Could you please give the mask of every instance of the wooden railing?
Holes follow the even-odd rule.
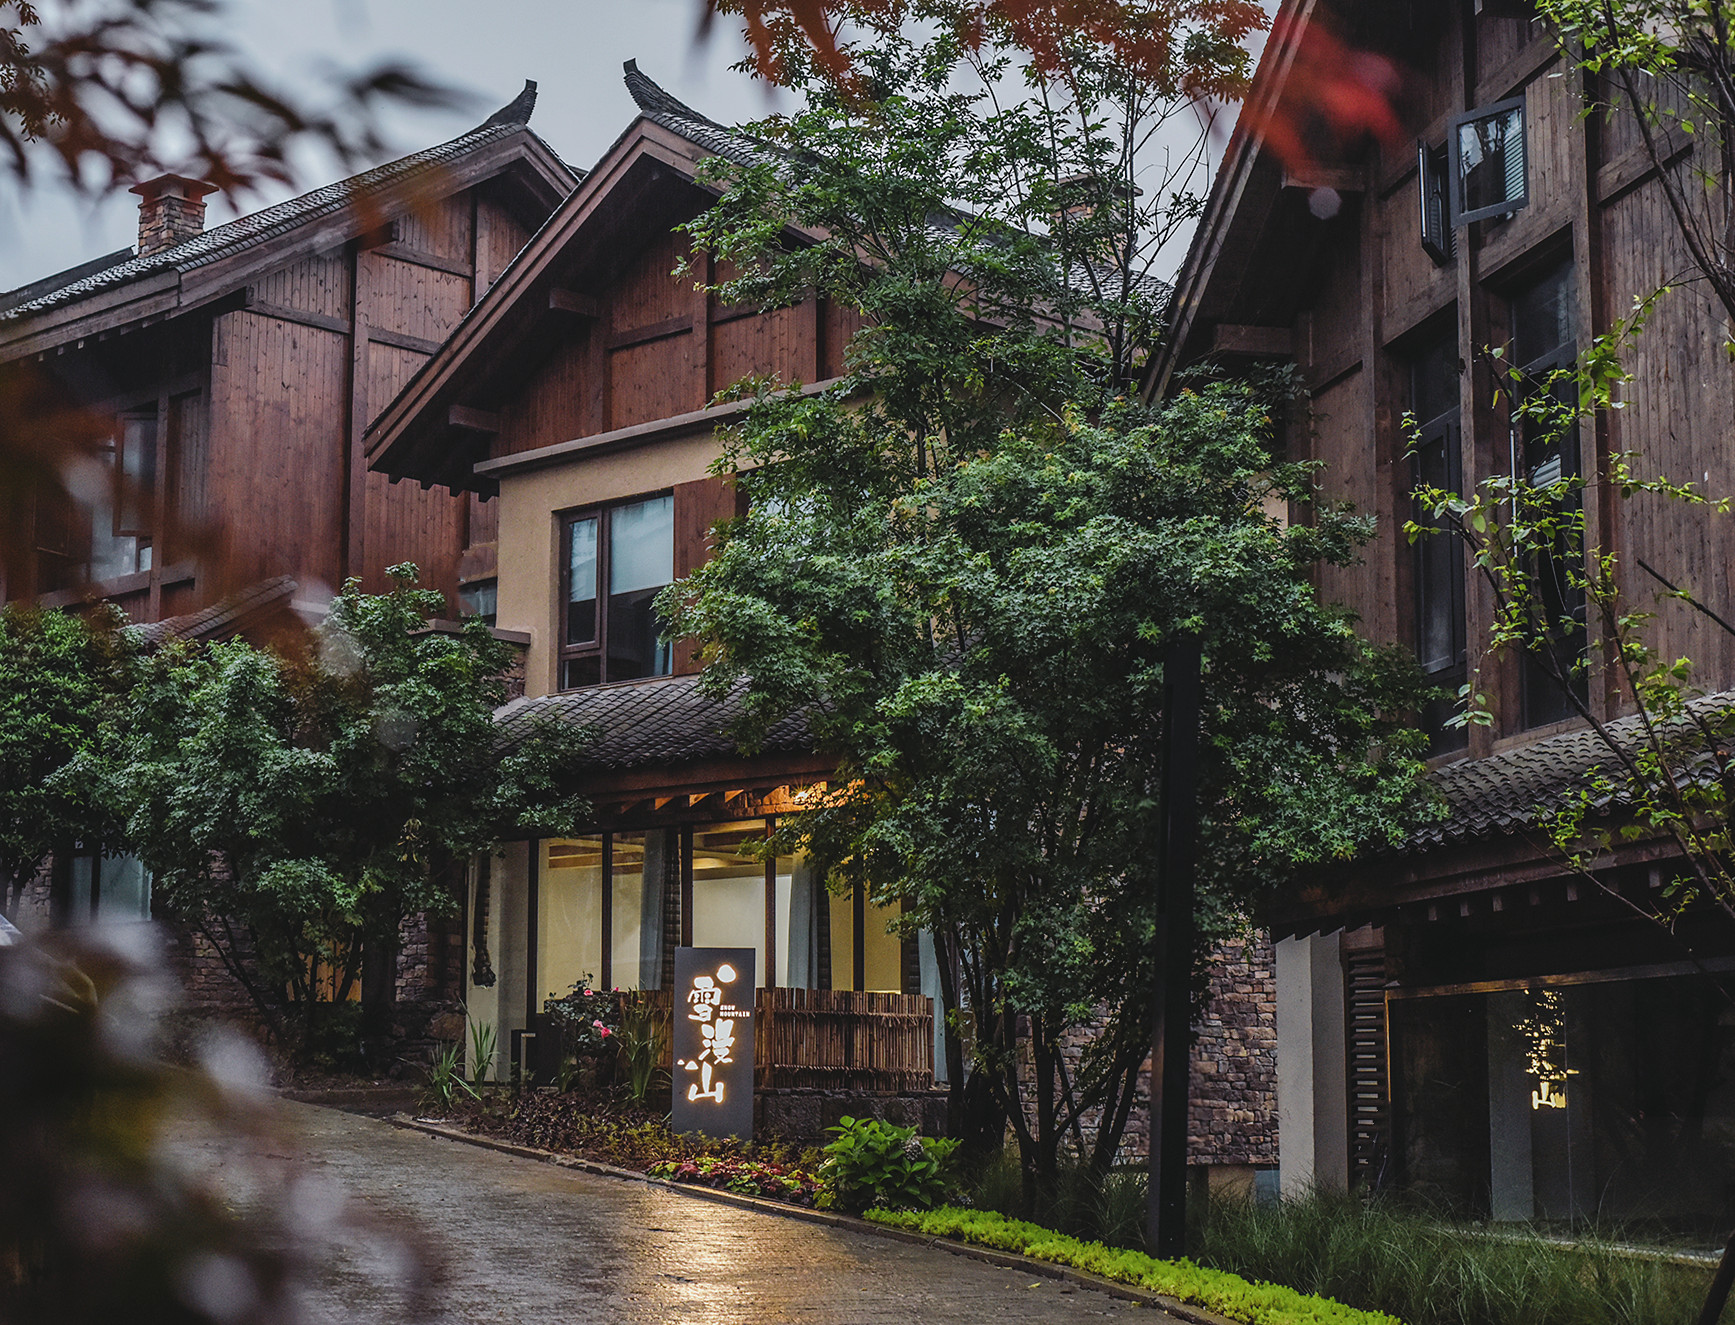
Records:
[[[758,1089],[825,1089],[842,1091],[897,1092],[929,1090],[934,1084],[932,999],[919,995],[780,987],[756,991],[756,1085]],[[671,1013],[672,995],[666,991],[646,991],[639,996],[665,1018]]]

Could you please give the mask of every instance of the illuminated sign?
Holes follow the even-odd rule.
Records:
[[[676,1131],[751,1138],[753,1129],[755,949],[678,947],[675,954],[674,983],[672,1125]]]
[[[1531,1011],[1518,1025],[1526,1046],[1527,1070],[1537,1083],[1531,1094],[1532,1111],[1566,1108],[1568,1079],[1580,1073],[1567,1065],[1565,1014],[1560,994],[1553,990],[1531,992]]]

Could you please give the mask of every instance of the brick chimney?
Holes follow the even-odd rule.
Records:
[[[217,190],[215,185],[173,174],[166,174],[132,187],[129,191],[140,196],[138,253],[142,257],[201,234],[204,228],[205,196]]]

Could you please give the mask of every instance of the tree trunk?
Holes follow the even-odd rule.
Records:
[[[383,893],[373,899],[363,948],[361,988],[361,1050],[369,1066],[379,1066],[387,1053],[395,1014],[399,941],[396,909]]]

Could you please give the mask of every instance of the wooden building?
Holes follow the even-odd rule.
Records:
[[[28,531],[29,564],[0,589],[0,599],[64,604],[96,595],[119,604],[136,623],[201,611],[229,592],[278,576],[292,576],[308,595],[354,576],[378,591],[387,565],[412,560],[458,611],[461,590],[471,610],[488,610],[493,583],[494,508],[477,496],[392,486],[366,469],[361,438],[369,420],[435,350],[579,179],[527,125],[535,99],[534,83],[479,127],[453,140],[209,230],[202,226],[208,185],[172,175],[140,184],[140,244],[0,295],[0,371],[31,376],[48,395],[115,421],[103,473],[80,478],[81,504],[42,495],[6,516]]]
[[[1735,392],[1722,310],[1691,285],[1669,294],[1627,362],[1636,374],[1625,408],[1543,448],[1516,424],[1487,349],[1534,373],[1565,363],[1646,295],[1691,266],[1631,116],[1585,114],[1584,82],[1525,4],[1288,0],[1177,284],[1171,340],[1150,367],[1149,392],[1185,390],[1183,369],[1291,361],[1312,394],[1288,436],[1291,456],[1321,462],[1321,491],[1376,516],[1378,532],[1358,565],[1321,574],[1319,592],[1354,609],[1371,639],[1413,648],[1426,672],[1448,692],[1471,679],[1492,699],[1494,726],[1448,727],[1444,704],[1427,714],[1446,817],[1395,851],[1325,876],[1270,916],[1277,943],[1280,1144],[1284,1186],[1354,1179],[1421,1190],[1465,1212],[1502,1219],[1610,1217],[1723,1227],[1735,1216],[1735,1028],[1695,964],[1730,969],[1735,935],[1709,917],[1687,916],[1672,934],[1642,917],[1671,873],[1664,843],[1645,839],[1621,848],[1600,872],[1608,891],[1571,875],[1536,826],[1538,805],[1564,803],[1604,754],[1558,691],[1522,656],[1482,654],[1494,606],[1455,543],[1402,536],[1418,478],[1467,490],[1488,476],[1513,472],[1542,486],[1561,473],[1584,473],[1588,542],[1616,551],[1637,601],[1650,594],[1642,564],[1724,608],[1733,542],[1728,524],[1684,505],[1620,496],[1599,480],[1613,452],[1640,451],[1647,471],[1698,481],[1711,494],[1735,492]],[[1676,601],[1662,600],[1654,629],[1662,655],[1693,657],[1705,691],[1735,688],[1735,639]],[[1359,78],[1363,104],[1388,96],[1403,129],[1382,146],[1363,132],[1335,132],[1316,95],[1326,77]],[[1593,662],[1583,692],[1597,717],[1621,723],[1624,709],[1592,621],[1578,641]],[[1407,413],[1420,429],[1411,455],[1402,423]]]
[[[777,377],[803,390],[838,375],[853,316],[816,299],[772,312],[723,305],[695,285],[710,269],[677,277],[676,263],[692,255],[676,227],[703,211],[713,196],[694,181],[703,160],[758,149],[675,100],[629,62],[625,80],[640,113],[442,346],[367,430],[367,459],[376,472],[498,507],[498,625],[527,637],[526,694],[499,715],[508,734],[547,719],[595,729],[599,738],[584,771],[595,818],[578,837],[513,843],[500,858],[480,863],[470,891],[469,1011],[498,1028],[503,1055],[549,1068],[544,1006],[586,978],[611,988],[668,989],[677,944],[753,949],[761,1010],[813,1018],[844,1018],[862,1031],[837,1040],[815,1033],[809,1047],[831,1043],[844,1058],[763,1064],[762,1080],[786,1086],[876,1082],[894,1092],[933,1078],[932,946],[888,932],[890,917],[858,894],[835,898],[803,859],[755,860],[745,848],[829,774],[798,723],[786,724],[754,759],[741,757],[727,733],[733,710],[701,695],[691,651],[663,643],[651,603],[658,590],[704,562],[713,525],[737,511],[732,481],[708,472],[721,449],[715,430],[740,416],[740,405],[712,405],[716,392],[753,373]],[[814,1120],[774,1119],[766,1125],[814,1133]],[[895,1036],[871,1030],[889,1017],[902,1028]]]

